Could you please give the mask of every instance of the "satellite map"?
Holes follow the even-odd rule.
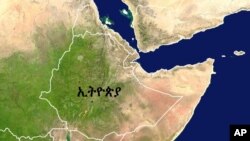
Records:
[[[230,141],[250,141],[250,94],[249,90],[250,70],[250,35],[250,0],[105,0],[0,0],[0,141]]]

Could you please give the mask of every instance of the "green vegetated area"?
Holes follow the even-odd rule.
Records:
[[[0,140],[3,141],[19,141],[17,139],[8,132],[0,132]]]
[[[119,114],[119,104],[122,100],[125,94],[124,94],[129,88],[129,83],[116,82],[116,69],[111,68],[110,65],[111,62],[107,60],[107,54],[108,54],[104,41],[104,36],[86,36],[84,39],[79,37],[74,39],[74,43],[70,52],[65,55],[61,63],[59,71],[55,72],[52,83],[52,90],[51,94],[45,96],[51,101],[53,105],[57,107],[62,118],[68,121],[70,125],[76,127],[81,131],[85,133],[97,136],[103,133],[106,133],[117,129],[120,121],[125,118]],[[97,87],[101,87],[105,88],[109,86],[113,88],[120,87],[123,89],[119,97],[106,97],[105,94],[98,97],[95,93],[93,97],[78,97],[78,87],[81,87],[86,95],[89,87],[90,86],[96,89]]]
[[[34,37],[34,42],[37,48],[35,52],[29,53],[16,53],[9,57],[4,59],[0,60],[0,114],[1,112],[0,121],[0,129],[3,129],[7,127],[10,128],[13,133],[19,136],[35,136],[47,133],[53,126],[57,127],[59,123],[56,113],[49,105],[48,103],[44,101],[39,99],[40,91],[49,89],[49,80],[51,73],[51,69],[57,65],[59,59],[63,52],[63,51],[67,49],[71,41],[71,32],[65,28],[63,24],[59,25],[43,28],[38,28]],[[10,141],[12,137],[4,136],[6,140]]]
[[[66,137],[66,141],[71,141],[71,138],[70,133],[67,133]]]
[[[52,138],[48,136],[49,137],[43,138],[35,138],[31,140],[29,139],[21,139],[21,141],[53,141],[53,139]]]

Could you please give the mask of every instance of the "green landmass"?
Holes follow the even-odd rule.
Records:
[[[71,32],[65,28],[63,24],[44,28],[37,28],[36,33],[34,36],[34,42],[37,48],[37,50],[31,53],[14,53],[11,57],[0,60],[0,112],[3,113],[0,117],[0,129],[3,129],[7,127],[11,129],[12,132],[18,136],[35,136],[45,134],[53,127],[58,127],[59,123],[56,113],[49,105],[48,103],[44,101],[39,99],[40,91],[49,89],[49,79],[51,75],[51,69],[57,66],[58,60],[62,54],[68,47],[71,41]]]
[[[70,52],[65,55],[60,65],[60,70],[54,73],[52,84],[52,89],[51,93],[46,96],[58,110],[61,117],[68,121],[70,125],[76,127],[81,131],[87,134],[91,134],[97,136],[100,134],[109,132],[114,130],[118,130],[119,122],[125,118],[120,113],[119,105],[122,101],[123,98],[129,89],[129,83],[121,82],[116,81],[116,69],[111,69],[111,62],[107,58],[108,51],[105,47],[105,36],[87,36],[83,39],[80,37],[75,39]],[[78,97],[78,87],[82,87],[86,94],[89,86],[96,88],[101,87],[106,88],[108,85],[112,88],[121,87],[123,94],[115,98],[113,97],[107,97],[103,95],[99,97],[95,95],[92,97]]]
[[[29,139],[21,139],[21,141],[53,141],[53,139],[52,138],[48,136],[49,137],[43,138],[35,138],[31,140]]]
[[[0,132],[0,141],[19,141],[17,139],[8,132]]]
[[[75,38],[70,52],[65,55],[61,61],[60,70],[54,72],[54,76],[52,80],[52,86],[51,93],[42,95],[44,98],[48,98],[55,107],[57,108],[62,119],[67,120],[70,126],[76,127],[80,130],[87,134],[97,135],[119,129],[119,125],[122,120],[126,120],[126,117],[120,114],[120,104],[124,99],[124,93],[128,95],[132,94],[131,89],[132,85],[128,82],[120,82],[116,80],[117,69],[111,67],[111,61],[107,59],[108,51],[106,48],[106,37],[102,36],[91,36],[87,35],[83,40],[80,36]],[[48,91],[52,68],[57,68],[58,60],[70,45],[72,36],[71,29],[67,29],[63,24],[49,25],[45,27],[37,27],[33,40],[37,49],[31,53],[22,53],[18,52],[7,58],[0,60],[0,112],[5,114],[0,115],[0,129],[10,128],[13,133],[18,136],[30,136],[45,135],[52,128],[61,127],[61,123],[58,118],[55,111],[46,101],[39,99],[41,91]],[[106,88],[108,86],[112,88],[121,87],[123,92],[116,98],[103,96],[90,98],[77,97],[78,87],[81,86],[86,91],[90,85],[95,88],[100,87]],[[0,137],[11,141],[13,137],[1,133]],[[48,140],[46,139],[35,139],[38,141]],[[66,137],[67,141],[70,138]],[[81,30],[84,31],[83,27]]]
[[[71,141],[70,133],[67,133],[66,140],[67,141]]]

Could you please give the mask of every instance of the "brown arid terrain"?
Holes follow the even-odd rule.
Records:
[[[127,0],[123,0],[124,3],[128,5],[128,6],[132,12],[134,18],[133,25],[140,50],[143,52],[153,51],[158,48],[162,45],[167,45],[175,43],[182,39],[189,39],[195,34],[220,25],[223,24],[223,20],[225,16],[238,12],[242,10],[248,10],[250,7],[250,1],[248,0],[188,0]]]
[[[16,119],[11,118],[13,115],[2,112],[4,118],[8,118],[7,122],[0,122],[0,140],[7,140],[14,138],[13,140],[45,140],[49,138],[54,141],[68,140],[75,141],[86,141],[90,140],[105,141],[159,141],[174,140],[179,135],[191,118],[197,105],[209,86],[212,77],[214,60],[210,59],[193,65],[179,66],[169,70],[162,70],[152,73],[148,73],[135,61],[140,55],[119,35],[101,24],[96,7],[92,0],[72,1],[16,1],[0,1],[1,16],[0,23],[4,28],[0,32],[1,38],[0,53],[0,73],[3,78],[8,77],[7,89],[2,89],[4,85],[0,82],[1,86],[0,101],[10,104],[10,113],[29,115],[27,119],[22,116]],[[118,98],[109,100],[96,99],[91,103],[85,99],[81,99],[70,92],[75,91],[75,84],[79,84],[80,80],[95,86],[86,80],[96,83],[121,86],[123,90]],[[9,91],[13,85],[21,90],[13,98],[6,98]],[[26,67],[14,68],[16,62]],[[6,106],[0,105],[0,110],[6,111]],[[27,70],[23,75],[13,75]],[[8,79],[14,79],[11,86]],[[33,106],[38,100],[41,104]],[[40,114],[35,108],[42,109]],[[29,90],[27,93],[21,89]],[[2,97],[2,93],[8,93]],[[30,86],[25,88],[24,84]],[[96,111],[92,110],[97,107]]]
[[[59,1],[47,0],[0,0],[0,23],[1,27],[0,34],[0,43],[1,41],[0,50],[1,50],[0,55],[1,58],[10,56],[14,52],[24,51],[27,52],[34,51],[36,48],[32,40],[34,34],[37,28],[45,26],[51,26],[57,23],[63,24],[70,29],[72,25],[76,15],[76,10],[79,5],[84,2],[78,1],[73,1],[63,0]]]
[[[171,70],[167,71],[165,70],[161,70],[153,74],[147,74],[139,67],[134,71],[138,79],[141,79],[141,81],[144,85],[157,90],[171,94],[174,96],[180,96],[175,106],[171,107],[171,108],[162,119],[158,121],[158,123],[155,128],[156,129],[150,128],[145,128],[144,130],[148,131],[148,134],[144,134],[143,135],[144,131],[139,131],[127,137],[127,141],[134,139],[139,141],[144,138],[148,138],[151,140],[174,140],[180,133],[191,118],[193,114],[194,110],[210,83],[211,77],[212,72],[213,74],[213,60],[209,59],[207,61],[194,65],[188,65],[184,67],[176,67]],[[168,132],[161,132],[166,131]]]

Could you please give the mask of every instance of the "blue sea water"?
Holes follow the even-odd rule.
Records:
[[[131,21],[123,15],[120,12],[120,10],[124,9],[128,10],[128,8],[125,4],[120,1],[122,0],[113,0],[108,2],[100,0],[94,0],[98,8],[99,14],[101,18],[104,17],[109,17],[114,23],[113,25],[109,25],[109,27],[120,34],[123,38],[124,39],[129,42],[130,46],[135,47],[133,48],[137,49],[137,41],[132,39],[133,37],[135,40],[135,36],[133,28],[131,28]]]
[[[250,12],[241,12],[226,17],[224,24],[216,28],[208,30],[204,32],[196,34],[191,40],[183,40],[178,43],[172,45],[164,46],[154,52],[148,53],[140,53],[140,59],[138,61],[146,71],[153,72],[162,68],[170,69],[177,65],[193,64],[204,61],[209,57],[215,59],[215,69],[216,75],[212,76],[211,84],[196,109],[193,117],[179,137],[175,140],[180,141],[229,141],[229,124],[250,124],[250,92],[248,88],[250,88],[250,23]],[[125,39],[129,42],[131,46],[137,49],[137,42],[130,39],[134,37],[134,32],[130,25],[130,21],[120,14],[119,10],[124,9],[128,9],[128,7],[119,0],[113,0],[112,2],[106,3],[101,0],[94,0],[98,8],[100,16],[109,16],[115,23],[111,28],[120,34]],[[246,52],[246,55],[237,58],[233,53],[234,50],[242,50]],[[226,59],[220,56],[226,54]]]

